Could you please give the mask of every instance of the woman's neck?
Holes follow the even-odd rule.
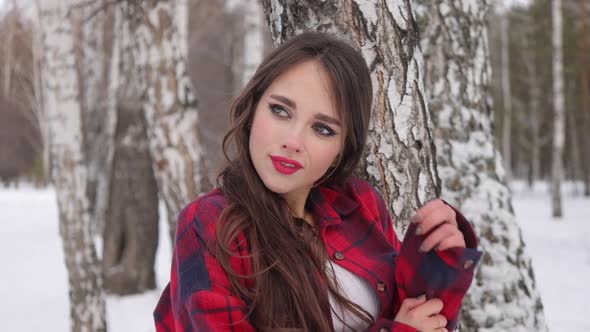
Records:
[[[310,192],[310,189],[302,189],[300,190],[291,192],[283,194],[282,195],[286,202],[292,215],[295,217],[307,220],[306,217],[308,213],[305,208],[305,204],[308,196]]]

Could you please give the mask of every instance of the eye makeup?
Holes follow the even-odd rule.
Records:
[[[311,126],[317,134],[324,137],[329,137],[333,136],[337,134],[331,127],[321,122],[316,122]],[[289,111],[284,107],[282,105],[273,103],[269,103],[269,108],[272,114],[280,118],[285,119],[291,118]]]

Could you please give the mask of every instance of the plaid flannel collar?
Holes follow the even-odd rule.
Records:
[[[320,186],[311,189],[306,202],[306,207],[312,211],[314,215],[318,216],[318,224],[322,229],[328,226],[337,225],[342,222],[342,218],[354,212],[359,206],[358,202],[353,198],[343,193],[344,191],[336,187]]]

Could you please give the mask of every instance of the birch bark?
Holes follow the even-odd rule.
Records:
[[[502,144],[502,149],[504,161],[506,177],[509,180],[511,176],[511,168],[512,140],[511,136],[512,130],[512,99],[510,79],[510,66],[509,43],[509,23],[508,12],[506,9],[502,14],[500,21],[501,27],[501,65],[502,71],[501,75],[502,79],[502,97],[504,109],[503,115]]]
[[[555,218],[561,218],[563,213],[562,211],[561,192],[561,183],[563,176],[563,159],[562,161],[565,137],[565,110],[564,87],[563,64],[563,29],[562,0],[552,0],[552,23],[553,31],[552,35],[553,57],[553,80],[554,116],[553,133],[552,156],[552,178],[551,182],[552,216]]]
[[[152,167],[152,161],[149,153],[145,119],[139,99],[139,85],[134,72],[135,66],[132,54],[133,44],[129,29],[129,17],[125,15],[129,8],[125,2],[112,6],[109,15],[110,29],[104,39],[113,40],[111,68],[111,77],[117,78],[110,80],[111,97],[109,101],[117,116],[112,159],[112,170],[107,195],[106,223],[102,230],[104,247],[102,264],[105,290],[119,295],[134,294],[155,288],[154,260],[158,241],[158,223],[159,217],[157,188]]]
[[[503,164],[494,139],[492,119],[491,74],[486,21],[490,3],[479,0],[437,0],[426,2],[427,24],[422,43],[426,61],[426,85],[430,109],[435,125],[434,135],[437,148],[438,169],[442,183],[442,196],[452,204],[458,207],[474,225],[484,254],[472,285],[464,301],[461,324],[464,331],[547,331],[541,299],[537,289],[531,261],[513,212],[510,190],[507,185]]]
[[[42,69],[43,65],[43,42],[42,38],[44,29],[41,23],[40,13],[40,9],[38,5],[38,0],[36,0],[35,5],[33,8],[33,16],[37,20],[33,20],[32,47],[31,46],[33,61],[33,92],[34,96],[33,101],[33,109],[38,119],[45,119],[47,118],[44,100]],[[50,146],[50,136],[47,121],[38,121],[43,144],[42,153],[43,175],[47,183],[50,183],[51,165],[51,161],[49,148]]]
[[[88,193],[92,219],[91,226],[96,237],[100,239],[105,222],[107,205],[109,198],[109,187],[114,149],[114,134],[116,122],[116,102],[114,86],[118,80],[118,54],[113,53],[113,44],[107,45],[115,41],[112,37],[114,29],[113,21],[114,7],[105,7],[105,0],[100,0],[82,4],[71,12],[77,30],[76,47],[80,101],[82,116],[83,146],[88,175]]]
[[[160,194],[166,204],[170,234],[173,239],[177,215],[186,204],[211,187],[204,169],[204,158],[202,150],[196,97],[186,71],[187,55],[187,0],[147,0],[132,5],[139,22],[134,28],[136,41],[135,56],[138,71],[141,76],[143,109],[147,123],[149,147]]]
[[[41,24],[43,29],[42,48],[44,56],[42,71],[46,112],[50,139],[50,157],[52,161],[52,178],[56,189],[60,223],[59,228],[62,239],[69,284],[71,330],[76,332],[91,331],[106,331],[105,306],[100,268],[91,231],[91,211],[87,188],[88,175],[84,158],[80,95],[77,86],[76,61],[74,52],[75,42],[72,19],[67,13],[73,1],[44,1],[37,2]]]
[[[245,16],[244,19],[245,30],[244,39],[244,66],[241,78],[242,83],[241,86],[244,86],[254,74],[254,73],[262,61],[264,50],[264,30],[263,26],[265,17],[260,4],[257,0],[245,0],[244,5]]]

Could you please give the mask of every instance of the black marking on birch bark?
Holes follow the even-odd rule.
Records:
[[[424,172],[429,178],[429,182],[435,187],[433,188],[435,197],[440,197],[442,188],[441,180],[438,174],[438,168],[436,155],[436,146],[429,125],[430,116],[424,99],[419,87],[418,82],[414,81],[414,89],[416,96],[415,100],[419,103],[418,109],[421,113],[423,121],[420,122],[424,125],[423,129],[428,138],[427,142],[431,152],[430,154],[417,152],[417,156],[422,156],[429,157],[429,162],[424,163],[433,169],[428,169]],[[417,62],[415,65],[418,66]]]
[[[349,8],[346,19],[347,23],[353,28],[345,27],[345,30],[348,30],[355,41],[356,41],[357,45],[361,46],[365,38],[369,39],[373,43],[375,40],[375,28],[373,25],[369,31],[367,21],[360,8],[356,1],[349,1],[347,6],[345,3],[345,8]],[[373,63],[372,65],[369,65],[370,70],[372,73],[372,66],[374,67]]]
[[[385,171],[385,167],[383,165],[383,161],[380,157],[377,161],[377,165],[380,173],[381,179],[384,181],[386,177]],[[385,202],[389,202],[391,198],[390,197],[391,193],[389,188],[388,186],[384,186],[384,193],[383,193],[385,197],[384,198]]]

